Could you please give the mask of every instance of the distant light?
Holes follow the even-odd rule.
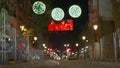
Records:
[[[67,47],[69,47],[69,44],[67,44]]]
[[[93,28],[95,30],[97,30],[98,29],[98,25],[94,25]]]
[[[46,45],[44,48],[47,49]]]
[[[41,1],[37,1],[33,4],[32,8],[34,13],[39,14],[43,14],[44,13],[46,9],[46,5],[42,2]]]
[[[85,48],[80,49],[83,51],[84,49]]]
[[[43,48],[44,47],[47,45],[43,44]]]
[[[80,7],[81,6],[76,5],[72,5],[71,7],[70,5],[69,12],[70,16],[74,18],[77,18],[81,15],[82,11]]]
[[[72,52],[72,56],[73,55],[76,53]]]
[[[85,49],[84,51],[86,52],[88,50]]]
[[[25,30],[24,29],[24,26],[22,26],[24,25],[20,26],[21,31]]]
[[[88,46],[84,47],[87,48],[88,48]]]
[[[63,45],[66,47],[66,44]]]
[[[85,41],[88,42],[88,40]]]
[[[10,37],[8,40],[9,41],[11,41]]]
[[[47,50],[44,50],[45,53]]]
[[[34,43],[35,43],[35,41],[31,42]]]
[[[67,52],[70,52],[71,49],[69,48],[68,47]]]
[[[80,44],[76,43],[76,47],[80,46],[78,45]]]
[[[54,20],[59,21],[63,19],[65,14],[64,15],[64,11],[60,8],[54,8],[52,11],[51,15]]]
[[[83,51],[80,52],[83,53]]]
[[[36,42],[38,38],[36,37],[34,37],[34,39]]]
[[[25,27],[23,31],[27,31],[27,29]]]
[[[47,49],[50,50],[50,48]]]
[[[86,38],[86,36],[82,36],[82,39],[85,40]]]
[[[53,51],[52,47],[51,49],[50,47],[49,51]]]

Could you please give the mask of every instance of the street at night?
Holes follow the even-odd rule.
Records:
[[[120,68],[120,0],[0,0],[0,68]]]

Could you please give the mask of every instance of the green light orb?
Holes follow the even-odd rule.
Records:
[[[77,5],[72,5],[69,9],[69,13],[71,17],[76,18],[77,18],[81,15],[82,11],[80,7]]]
[[[32,8],[34,13],[39,14],[43,14],[44,13],[46,9],[46,5],[42,2],[41,1],[37,1],[33,4]]]
[[[64,15],[64,11],[60,8],[54,8],[52,11],[51,15],[54,20],[59,21],[63,19],[65,14]]]

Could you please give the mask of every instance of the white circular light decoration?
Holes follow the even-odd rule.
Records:
[[[42,2],[41,1],[37,1],[33,4],[32,8],[34,13],[39,14],[43,14],[44,13],[46,9],[46,5]]]
[[[72,5],[69,9],[69,13],[71,17],[76,18],[77,18],[81,15],[82,11],[80,7],[81,6],[76,5]]]
[[[54,20],[59,21],[63,19],[65,14],[64,15],[64,11],[60,8],[54,8],[52,11],[51,15]]]

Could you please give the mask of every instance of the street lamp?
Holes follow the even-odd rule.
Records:
[[[85,47],[85,42],[84,41],[86,38],[86,36],[82,36],[83,42],[83,43]],[[85,51],[83,51],[84,58],[85,60]],[[85,50],[84,46],[83,48]]]
[[[96,31],[98,29],[98,25],[93,25],[94,32],[95,38],[95,42],[97,42]]]
[[[43,48],[44,47],[47,45],[43,44]]]
[[[79,58],[79,49],[78,48],[79,44],[77,43],[76,42],[76,47],[77,51],[76,49],[77,53],[75,54],[77,54],[77,58]]]
[[[82,36],[82,39],[85,40],[86,38],[86,36]]]
[[[80,46],[78,45],[80,44],[76,43],[76,47]]]
[[[98,25],[94,25],[93,28],[95,31],[98,29]]]
[[[38,38],[36,37],[34,37],[34,39],[36,42]]]
[[[98,25],[94,24],[96,25],[93,25],[94,33],[95,39],[93,49],[93,58],[97,58],[96,59],[99,57],[99,53],[98,53],[100,49],[97,39],[97,32],[96,32],[98,28]]]

